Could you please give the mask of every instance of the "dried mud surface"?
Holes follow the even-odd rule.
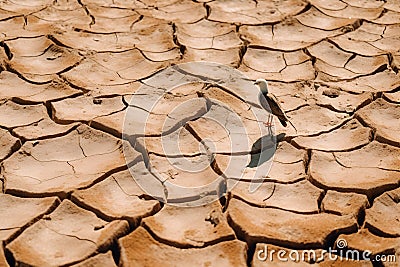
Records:
[[[255,252],[267,245],[272,249],[297,250],[330,248],[341,237],[348,242],[348,248],[380,254],[397,254],[400,262],[400,39],[400,1],[318,0],[152,0],[148,1],[80,0],[0,0],[0,189],[0,266],[268,266],[257,259]],[[138,110],[138,114],[149,114],[148,128],[129,155],[133,171],[129,172],[123,153],[122,125],[132,94],[158,72],[174,64],[208,60],[236,68],[252,79],[265,78],[298,131],[274,125],[276,134],[286,134],[278,145],[271,170],[259,175],[263,185],[253,194],[248,193],[250,170],[231,192],[224,192],[223,200],[193,208],[169,206],[151,197],[162,193],[168,202],[183,197],[174,192],[171,185],[193,186],[208,183],[223,173],[229,182],[236,181],[235,167],[228,162],[246,158],[259,136],[244,99],[210,84],[191,84],[181,87],[164,97],[153,110]],[[224,116],[222,104],[209,103],[208,99],[216,99],[234,110],[242,120],[249,133],[228,132],[212,121],[212,116]],[[145,192],[133,181],[131,172],[153,179],[147,169],[149,161],[160,174],[162,187],[159,192]],[[209,151],[215,156],[213,164],[193,176],[168,163],[169,158],[188,157],[193,164],[206,162]],[[174,140],[178,137],[182,149],[180,155],[161,149],[160,136],[167,117],[173,121],[164,138]],[[183,121],[168,117],[173,107],[186,101],[193,101],[183,114]],[[362,262],[348,262],[346,266],[396,266],[400,264]],[[140,99],[146,102],[159,92],[156,85]],[[327,258],[311,266],[339,266]],[[231,136],[249,140],[249,144],[229,143]],[[143,158],[142,145],[148,158]],[[276,262],[274,266],[290,266]]]

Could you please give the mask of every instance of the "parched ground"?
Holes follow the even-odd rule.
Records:
[[[346,249],[372,252],[372,258],[376,255],[397,255],[397,262],[335,261],[328,257],[300,262],[296,266],[394,266],[400,265],[400,30],[400,0],[213,0],[157,0],[144,1],[100,0],[0,0],[0,126],[0,224],[0,266],[291,266],[292,262],[260,261],[264,248],[300,252],[305,249],[323,250],[343,246],[336,241],[346,242]],[[151,89],[140,96],[139,103],[146,103],[155,95],[165,93],[164,83],[149,84],[154,75],[171,65],[192,61],[212,61],[236,68],[253,80],[263,78],[268,79],[270,91],[275,94],[297,129],[275,125],[274,132],[286,134],[279,143],[270,171],[246,169],[245,176],[231,191],[219,187],[214,189],[224,197],[207,205],[188,208],[167,205],[149,195],[157,195],[169,203],[184,198],[193,201],[194,195],[183,196],[173,190],[173,185],[189,186],[207,184],[222,174],[228,183],[239,179],[240,164],[228,164],[249,159],[253,143],[262,136],[249,112],[258,110],[241,96],[219,86],[205,83],[191,83],[166,94],[153,110],[138,109],[136,114],[150,116],[145,135],[138,138],[128,157],[132,173],[154,185],[151,192],[144,192],[133,180],[123,153],[122,125],[133,94],[143,84]],[[231,107],[249,133],[226,131],[212,118],[225,118],[224,107]],[[187,159],[194,167],[208,161],[210,153],[214,155],[212,164],[193,174],[179,168],[179,160]],[[181,150],[179,154],[161,149],[161,133],[169,140],[179,139]],[[262,181],[261,187],[252,195],[247,189],[254,174]],[[191,103],[176,116],[170,115],[174,107],[186,102]],[[249,145],[229,142],[232,135],[249,141]],[[235,129],[235,121],[225,121]],[[170,119],[167,129],[162,124]]]

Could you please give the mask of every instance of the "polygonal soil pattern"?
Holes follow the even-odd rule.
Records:
[[[15,0],[0,2],[0,266],[293,266],[399,266],[400,258],[400,75],[400,5],[398,0],[375,1],[359,0],[154,0],[147,1],[79,0],[38,1]],[[348,250],[370,251],[372,256],[397,255],[396,262],[355,261],[343,258],[334,261],[327,256],[300,262],[263,261],[258,258],[263,249],[298,253],[314,248],[317,253],[337,246],[340,240],[346,240]],[[277,119],[270,129],[262,125],[268,115],[258,104],[258,90],[251,82],[264,77],[293,126],[283,127]],[[234,68],[246,76],[239,79],[222,72],[222,68],[206,69],[177,64],[194,61],[216,62]],[[177,187],[195,188],[203,185],[207,188],[181,192]],[[169,88],[175,81],[181,81],[181,86]],[[193,207],[175,206],[182,201]]]

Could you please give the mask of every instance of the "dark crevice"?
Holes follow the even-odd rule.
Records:
[[[378,134],[377,133],[377,129],[372,126],[373,125],[368,125],[364,119],[360,116],[357,114],[356,113],[356,117],[360,122],[361,124],[367,127],[370,127],[373,131],[373,137],[372,135],[373,140],[375,140],[381,143],[387,144],[393,146],[398,147],[400,146],[400,142],[396,140],[388,139]]]
[[[391,90],[384,92],[387,93],[393,93],[400,92],[400,86],[397,87]]]
[[[352,51],[346,50],[342,48],[335,42],[329,38],[326,39],[327,42],[335,47],[340,50],[345,52],[357,55],[359,55],[359,54],[356,53]],[[364,56],[362,55],[360,55],[360,56]]]
[[[327,191],[328,190],[323,190],[323,191],[319,196],[317,200],[318,210],[319,208],[319,213],[322,213],[323,211],[322,203],[324,198],[325,198]]]
[[[236,225],[235,223],[229,215],[227,215],[227,221],[232,230],[234,231],[237,239],[246,243],[250,251],[252,247],[254,251],[255,249],[256,244],[250,244],[246,238],[245,234],[239,225]],[[251,262],[251,259],[248,258],[247,260]],[[254,252],[253,253],[254,255]]]
[[[82,58],[74,64],[70,66],[69,66],[62,70],[56,73],[58,75],[62,74],[69,71],[74,68],[78,66],[85,58],[84,57]]]
[[[390,68],[397,74],[398,74],[399,70],[398,65],[397,67],[394,61],[394,58],[392,53],[388,53],[387,55]]]
[[[95,121],[91,121],[87,123],[87,125],[94,129],[107,133],[119,139],[121,139],[123,134],[118,130],[108,126]]]
[[[370,128],[372,130],[371,133],[370,141],[372,141],[376,139],[375,136],[376,138],[376,129],[370,125],[366,123],[362,117],[357,114],[359,113],[356,113],[354,117],[360,124],[366,128]]]
[[[252,245],[247,245],[247,249],[246,262],[248,267],[254,266],[252,264],[252,262],[253,258],[256,251],[256,244],[250,244]]]
[[[299,182],[303,181],[308,177],[305,175],[299,175],[297,178],[290,181],[282,181],[277,179],[269,178],[252,179],[240,178],[242,179],[236,178],[229,178],[229,179],[245,182],[252,183],[250,182],[257,183],[273,183],[285,185],[298,183]]]
[[[302,49],[302,50],[309,58],[310,56],[311,61],[314,71],[314,77],[317,77],[318,76],[318,72],[315,67],[315,65],[317,58],[311,54],[307,48],[308,47]]]
[[[18,141],[14,144],[13,145],[10,149],[9,153],[3,157],[0,161],[0,175],[2,172],[2,162],[3,162],[10,157],[16,152],[20,149],[25,142],[25,140],[14,134],[13,131],[8,132],[14,137],[18,138]]]
[[[4,251],[4,255],[9,266],[12,267],[16,266],[16,262],[13,254],[12,253],[9,249],[5,248]]]
[[[388,11],[387,9],[382,9],[382,12],[380,14],[375,20],[383,17]],[[386,2],[386,0],[383,1]]]
[[[86,5],[82,3],[82,0],[78,0],[76,1],[80,4],[78,5],[81,5],[87,15],[90,17],[91,21],[89,25],[89,27],[90,27],[95,24],[95,17],[91,14]]]
[[[211,13],[211,8],[208,4],[207,6],[207,2],[206,2],[204,3],[203,4],[203,5],[206,10],[206,19],[208,19]]]
[[[353,53],[347,60],[343,66],[342,68],[346,69],[347,64],[351,62],[349,61],[351,61],[358,56],[356,55],[358,54]],[[331,65],[325,62],[327,64],[330,66],[331,66]]]
[[[128,169],[128,167],[127,165],[123,165],[121,166],[108,171],[104,174],[94,180],[88,185],[78,188],[81,189],[87,189],[96,184],[104,180],[110,176],[118,172],[120,172]]]
[[[134,20],[130,26],[130,30],[131,32],[135,24],[137,24],[137,23],[142,21],[144,17],[144,15],[139,15],[139,16],[135,21]]]
[[[247,51],[247,44],[242,45],[239,49],[239,61],[236,67],[237,68],[238,68],[242,65],[244,57]]]
[[[10,16],[5,18],[0,19],[1,22],[11,20],[16,18],[20,18],[22,17],[23,19],[23,15],[19,14],[11,15],[10,13]]]
[[[263,46],[261,45],[252,45],[250,42],[248,45],[248,48],[251,48],[261,50],[265,50],[269,51],[280,52],[285,53],[298,51],[299,49],[288,50],[275,48]],[[282,82],[281,80],[277,80],[278,82]],[[291,82],[286,82],[289,83],[293,83]],[[297,80],[296,82],[298,82]]]
[[[4,51],[7,56],[8,60],[11,60],[13,58],[13,54],[10,49],[8,45],[3,41],[0,42],[0,48],[1,46],[4,50]]]
[[[0,176],[1,192],[3,194],[5,194],[5,179],[1,174],[1,165],[0,167]]]
[[[310,2],[306,1],[306,4],[303,9],[298,12],[297,13],[292,15],[292,16],[296,16],[304,13],[310,10],[313,6]],[[280,10],[279,12],[281,12]],[[279,11],[279,8],[278,9]]]
[[[172,23],[173,35],[173,41],[175,45],[179,48],[180,54],[181,59],[182,59],[184,54],[185,54],[186,48],[186,47],[179,42],[177,34],[177,27],[175,23]]]
[[[71,49],[75,49],[72,47],[68,46],[64,44],[60,41],[54,36],[50,34],[50,35],[45,36],[54,43],[59,46]]]
[[[366,214],[365,208],[363,207],[361,207],[357,215],[357,222],[360,228],[364,226]]]
[[[113,259],[116,266],[122,266],[118,263],[120,263],[120,260],[121,254],[118,242],[118,240],[117,240],[111,245],[110,250],[111,250]]]
[[[23,198],[36,198],[53,197],[57,197],[62,200],[64,199],[68,199],[69,193],[64,191],[48,192],[41,192],[39,193],[26,191],[19,189],[12,189],[6,188],[5,193],[8,194],[18,197]]]
[[[220,188],[219,189],[219,202],[222,208],[222,212],[225,213],[227,210],[229,206],[230,201],[232,197],[232,195],[227,186],[227,181],[226,177],[222,177],[224,178],[224,180],[221,184]],[[216,170],[211,166],[214,172],[216,172]]]
[[[51,102],[50,101],[46,101],[44,104],[44,105],[46,108],[47,113],[50,119],[51,118],[52,120],[53,116],[53,110],[51,104]]]

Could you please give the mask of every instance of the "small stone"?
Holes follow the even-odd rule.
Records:
[[[102,99],[96,98],[94,100],[93,98],[93,103],[98,105],[102,103]]]

